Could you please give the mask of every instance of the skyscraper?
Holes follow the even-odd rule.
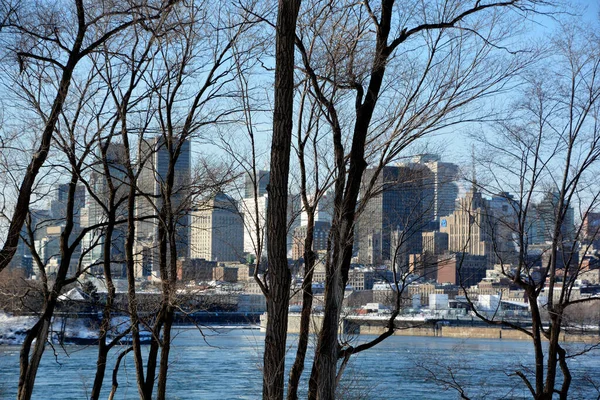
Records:
[[[249,174],[246,175],[244,197],[247,198],[254,198],[255,188],[257,197],[267,194],[267,187],[269,183],[270,175],[270,171],[262,170],[258,170],[256,178]]]
[[[270,171],[261,170],[257,172],[256,180],[250,173],[245,176],[244,197],[240,205],[244,216],[244,252],[257,256],[257,252],[262,257],[267,257],[267,240],[266,223],[268,203],[268,193],[267,188],[269,184]],[[287,250],[290,256],[293,242],[293,230],[300,225],[301,202],[300,197],[297,193],[296,195],[288,195],[287,212],[288,227],[286,235]],[[258,249],[260,236],[260,245],[261,249]]]
[[[600,250],[600,213],[594,212],[589,212],[585,214],[582,223],[582,239],[583,243],[588,244],[592,244],[595,250]]]
[[[493,257],[493,241],[491,215],[488,203],[477,189],[474,184],[464,198],[458,199],[456,209],[451,215],[441,218],[440,223],[440,232],[448,233],[448,251],[455,253],[467,253],[474,256],[487,256],[486,263],[491,262]],[[484,270],[488,265],[481,265]]]
[[[252,197],[243,199],[241,204],[244,217],[244,252],[260,257],[266,257],[267,253],[266,232],[266,222],[268,202],[268,197],[266,194],[257,198]]]
[[[190,258],[195,259],[204,259],[210,261],[239,261],[243,256],[243,248],[244,230],[242,217],[239,212],[233,199],[223,193],[218,193],[215,197],[191,212],[191,235]]]
[[[57,225],[64,225],[65,221],[68,199],[69,189],[70,183],[60,183],[53,186],[54,195],[50,202],[49,206],[51,213],[51,215]],[[74,222],[77,228],[79,225],[79,217],[80,209],[84,206],[86,193],[85,185],[79,184],[75,187],[74,200]]]
[[[267,187],[269,183],[270,171],[262,170],[258,170],[256,178],[249,173],[245,176],[245,184],[244,197],[240,205],[243,216],[244,231],[243,248],[244,252],[259,257],[266,257],[267,253],[266,229],[266,222],[268,202],[268,198]]]
[[[412,165],[423,165],[429,170],[429,174],[425,178],[424,189],[430,192],[432,201],[430,214],[432,220],[438,220],[440,217],[449,215],[455,210],[455,203],[459,193],[457,181],[459,173],[459,169],[458,165],[452,163],[442,162],[440,156],[433,154],[424,154],[413,158]]]
[[[495,264],[499,262],[505,264],[517,261],[516,257],[518,253],[518,244],[516,239],[518,230],[518,217],[517,210],[518,204],[510,193],[506,192],[501,192],[491,197],[489,204],[489,209],[491,213],[492,234],[494,242],[494,252],[496,256]]]
[[[125,199],[128,194],[128,185],[126,181],[126,172],[125,163],[126,157],[124,145],[119,143],[111,143],[107,149],[106,159],[111,182],[115,191],[116,220],[123,220],[127,218],[126,203]],[[98,200],[88,194],[86,202],[87,214],[87,227],[107,222],[108,218],[104,207],[108,206],[110,193],[109,180],[103,165],[97,165],[90,177],[90,185]],[[117,224],[114,228],[111,240],[111,262],[115,265],[114,276],[123,275],[123,265],[125,261],[125,240],[127,228],[125,224]],[[104,247],[104,229],[100,228],[89,232],[84,239],[84,246],[92,249],[86,254],[84,262],[89,265],[99,262],[103,257]],[[102,270],[102,266],[98,263],[97,273]]]
[[[145,219],[136,221],[136,236],[138,247],[149,248],[156,248],[158,236],[158,214],[163,203],[163,198],[169,166],[173,156],[167,147],[163,137],[156,137],[151,139],[144,139],[140,147],[139,161],[140,169],[138,181],[139,196],[136,200],[136,217]],[[187,204],[189,200],[191,172],[191,149],[189,141],[183,141],[180,153],[174,165],[174,182],[170,199],[172,211],[176,214],[176,226],[175,231],[177,242],[177,249],[178,257],[189,257],[189,205]],[[158,265],[138,267],[138,271],[152,271],[153,275],[158,276]]]
[[[331,194],[324,194],[319,200],[315,207],[314,218],[315,222],[327,222],[331,223],[333,218],[333,203],[332,205],[333,197]],[[307,226],[308,222],[308,215],[304,209],[302,209],[300,217],[300,222],[299,226]],[[311,196],[309,196],[309,202],[314,202],[314,198]]]
[[[529,244],[540,244],[552,242],[554,231],[554,227],[557,221],[558,215],[559,195],[555,192],[547,191],[540,202],[533,207],[528,214],[529,218],[527,222]],[[564,211],[565,215],[561,225],[559,241],[565,243],[572,242],[575,238],[574,211],[571,206]]]
[[[358,220],[359,263],[377,264],[392,260],[395,249],[402,247],[407,253],[420,253],[422,244],[421,239],[421,233],[423,229],[430,221],[431,193],[425,189],[424,183],[428,173],[427,169],[410,166],[387,166],[382,169],[377,178],[370,196],[367,192],[369,184],[376,170],[372,169],[365,170],[361,192],[361,201],[366,201],[366,205]],[[407,255],[404,261],[408,262]]]

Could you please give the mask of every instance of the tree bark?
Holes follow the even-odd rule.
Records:
[[[302,286],[303,292],[303,297],[301,314],[300,319],[300,328],[296,358],[290,372],[290,376],[288,384],[288,389],[287,400],[297,400],[299,383],[303,372],[310,331],[311,318],[313,298],[312,285],[315,261],[315,254],[312,248],[314,240],[314,207],[311,211],[307,211],[308,216],[306,236],[304,244],[304,254],[305,264],[304,277]]]
[[[113,400],[115,395],[118,388],[118,371],[122,360],[129,352],[133,350],[133,348],[129,347],[118,356],[115,366],[113,370],[112,379],[112,385],[108,400]]]
[[[53,311],[53,306],[52,309],[47,308],[42,317],[27,335],[20,353],[20,373],[17,400],[27,400],[31,399],[37,371],[43,354],[49,331],[51,316],[50,316]],[[30,358],[30,352],[33,340],[37,340],[33,345],[33,351]]]
[[[274,100],[273,133],[271,152],[270,182],[268,188],[269,203],[267,213],[268,282],[267,311],[269,316],[266,328],[263,379],[263,399],[280,400],[284,398],[284,374],[291,275],[287,262],[287,219],[288,183],[291,145],[294,87],[294,48],[296,23],[301,0],[279,0],[276,35],[275,93]]]
[[[44,302],[44,308],[40,318],[34,327],[28,334],[23,345],[20,355],[20,371],[18,393],[18,400],[27,400],[31,399],[38,368],[42,358],[45,348],[51,323],[58,298],[65,284],[71,258],[78,242],[69,245],[69,243],[74,226],[74,202],[76,185],[78,180],[77,173],[72,171],[69,186],[67,205],[65,220],[65,225],[60,237],[60,251],[61,259],[57,273],[56,278],[51,290],[45,293]],[[37,341],[33,345],[33,351],[30,356],[31,347],[34,339]]]
[[[542,324],[539,307],[537,303],[537,296],[531,288],[528,297],[532,316],[532,338],[534,347],[535,367],[535,393],[540,396],[543,392],[544,370],[544,357],[542,343]]]

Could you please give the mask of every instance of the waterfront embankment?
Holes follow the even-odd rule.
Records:
[[[458,338],[495,339],[530,340],[530,336],[524,332],[507,327],[491,326],[476,318],[451,320],[418,318],[397,318],[395,322],[396,329],[394,334],[400,336],[420,336]],[[389,316],[346,316],[340,325],[340,333],[376,335],[383,333],[386,329]],[[561,335],[560,340],[566,342],[600,343],[600,334],[597,328],[587,327],[567,328]],[[299,333],[300,325],[300,314],[291,313],[288,318],[288,333]],[[314,314],[311,320],[311,333],[317,332],[322,324],[322,315]],[[265,327],[267,315],[263,314],[261,318],[261,329]],[[519,324],[525,329],[529,328],[525,322]]]

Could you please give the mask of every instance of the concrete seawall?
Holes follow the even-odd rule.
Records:
[[[423,336],[457,338],[500,339],[517,340],[531,340],[527,334],[514,329],[492,326],[469,326],[469,324],[458,325],[454,324],[450,326],[436,321],[403,321],[399,324],[397,320],[397,328],[394,334],[401,336]],[[339,333],[379,335],[386,330],[381,321],[355,320],[344,319],[339,329]],[[596,332],[575,334],[562,332],[560,340],[566,342],[600,343],[600,335]],[[288,333],[299,333],[300,323],[300,314],[290,314],[288,318]],[[316,333],[320,328],[323,319],[322,315],[312,315],[311,320],[311,333]],[[261,330],[266,326],[266,314],[262,314],[261,319]]]

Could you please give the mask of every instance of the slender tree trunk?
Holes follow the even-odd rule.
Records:
[[[113,370],[112,379],[112,385],[108,400],[113,400],[115,395],[118,388],[118,374],[119,368],[123,358],[131,351],[134,349],[130,346],[129,348],[121,353],[117,358],[117,360],[115,366]]]
[[[34,327],[28,334],[26,338],[20,354],[20,363],[21,365],[17,400],[27,400],[31,399],[36,376],[45,347],[51,322],[51,316],[53,312],[53,308],[47,308],[42,317]],[[30,350],[33,344],[33,350],[30,356]],[[36,343],[32,344],[34,339]]]
[[[152,332],[152,337],[150,345],[150,348],[147,359],[146,378],[144,385],[144,394],[147,399],[151,399],[155,383],[156,371],[159,350],[161,346],[160,341],[160,335],[163,324],[163,320],[166,307],[163,302],[160,307],[160,311],[158,312]]]
[[[110,349],[106,343],[107,335],[111,325],[113,303],[116,291],[112,280],[111,265],[111,257],[112,237],[115,223],[116,215],[114,211],[114,191],[111,189],[108,202],[110,208],[108,218],[108,223],[105,234],[103,246],[103,267],[107,290],[106,302],[103,309],[103,314],[99,332],[98,352],[96,373],[90,397],[91,400],[99,400],[106,370],[106,366],[107,356]]]
[[[331,262],[326,265],[325,308],[322,328],[319,334],[315,356],[313,372],[311,377],[310,398],[323,399],[334,399],[337,387],[337,363],[339,356],[338,332],[345,287],[348,279],[348,273],[352,252],[352,245],[346,245],[353,242],[353,224],[343,220],[341,224],[337,227],[334,236],[337,248]],[[354,220],[354,212],[352,211],[350,220]],[[345,213],[347,218],[350,214]]]
[[[315,261],[315,254],[312,248],[314,240],[314,212],[308,212],[308,218],[306,236],[304,244],[304,250],[305,266],[303,284],[303,297],[300,324],[300,328],[296,358],[290,372],[290,377],[288,385],[288,389],[287,400],[297,400],[299,383],[303,372],[307,348],[310,335],[310,330],[312,306],[313,301],[312,284]]]
[[[78,179],[76,172],[72,171],[69,186],[68,197],[65,218],[65,225],[60,237],[60,251],[61,259],[54,283],[51,290],[45,293],[44,300],[44,308],[40,319],[27,336],[22,348],[20,355],[20,372],[18,394],[18,400],[28,400],[31,398],[38,368],[42,358],[48,338],[49,331],[58,297],[64,286],[70,263],[76,244],[69,245],[70,238],[74,227],[74,202],[76,186]],[[36,341],[33,345],[33,352],[29,355],[34,337]]]
[[[273,135],[271,150],[271,159],[270,180],[268,188],[269,202],[267,213],[268,282],[267,311],[269,316],[266,329],[263,378],[263,399],[280,400],[284,398],[284,373],[291,274],[287,262],[287,217],[288,185],[292,129],[294,85],[294,52],[296,23],[301,0],[279,0],[276,34],[276,54]]]
[[[98,347],[98,353],[96,365],[96,372],[94,381],[90,397],[91,400],[97,400],[100,398],[100,394],[106,370],[106,364],[108,352],[108,348],[106,342],[106,336],[103,332],[104,327],[100,327],[100,331]],[[104,319],[101,324],[104,325]]]
[[[64,282],[68,269],[73,250],[69,249],[61,253],[64,255],[57,274],[57,278],[52,289],[45,298],[46,304],[40,319],[27,335],[20,353],[20,371],[18,395],[18,400],[27,400],[31,399],[33,388],[40,363],[43,355],[56,305],[58,296],[64,286]],[[68,239],[70,230],[68,222],[61,238],[61,246],[64,246]],[[30,351],[33,344],[33,351],[30,356]],[[32,343],[35,338],[35,344]]]
[[[535,390],[536,396],[540,396],[543,392],[544,376],[544,356],[542,344],[542,325],[539,307],[537,303],[537,296],[530,294],[528,296],[532,317],[532,338],[534,347],[535,363]]]
[[[159,362],[158,355],[162,345],[160,337],[164,324],[169,302],[169,291],[167,267],[167,248],[168,236],[165,224],[167,216],[166,208],[168,205],[164,203],[165,199],[163,197],[163,203],[158,220],[158,235],[157,237],[159,249],[159,268],[162,282],[162,294],[159,312],[157,313],[152,331],[152,336],[149,353],[147,358],[146,379],[144,389],[146,397],[150,399],[152,397],[156,376],[156,369]]]
[[[122,138],[125,149],[126,161],[129,189],[127,204],[127,233],[125,246],[126,264],[127,279],[128,285],[128,308],[131,324],[132,346],[136,375],[136,381],[139,395],[141,400],[152,400],[145,396],[144,387],[144,367],[141,350],[141,345],[139,333],[139,320],[137,300],[135,285],[135,261],[134,254],[135,232],[135,211],[136,179],[130,157],[131,153],[128,137],[126,121],[126,115],[122,113]]]
[[[171,332],[173,323],[174,311],[172,306],[167,306],[167,307],[163,332],[161,354],[160,360],[158,381],[157,396],[157,400],[166,400],[166,394],[167,378],[169,359],[171,339]]]
[[[567,355],[565,350],[559,345],[558,347],[559,363],[563,376],[563,381],[560,393],[560,400],[566,400],[568,397],[568,392],[572,381],[572,377],[568,365],[566,361]]]
[[[317,399],[335,399],[338,352],[338,329],[344,290],[345,286],[339,273],[334,266],[331,270],[326,272],[328,284],[326,284],[325,293],[325,312],[316,351],[315,364],[318,375],[316,391]],[[335,341],[330,339],[335,337]]]
[[[552,313],[550,317],[551,322],[550,331],[549,343],[547,351],[547,364],[546,381],[544,387],[544,391],[550,399],[552,398],[556,381],[558,358],[559,339],[561,330],[561,319],[560,315],[561,311],[557,309],[556,313]],[[554,309],[559,308],[555,306]]]
[[[170,225],[169,243],[170,247],[169,262],[169,274],[166,289],[163,289],[165,297],[167,301],[164,318],[163,332],[161,354],[159,369],[157,396],[157,400],[166,400],[166,394],[167,378],[171,340],[171,333],[174,317],[174,305],[176,301],[177,265],[177,256],[176,227],[173,218],[171,218]]]

